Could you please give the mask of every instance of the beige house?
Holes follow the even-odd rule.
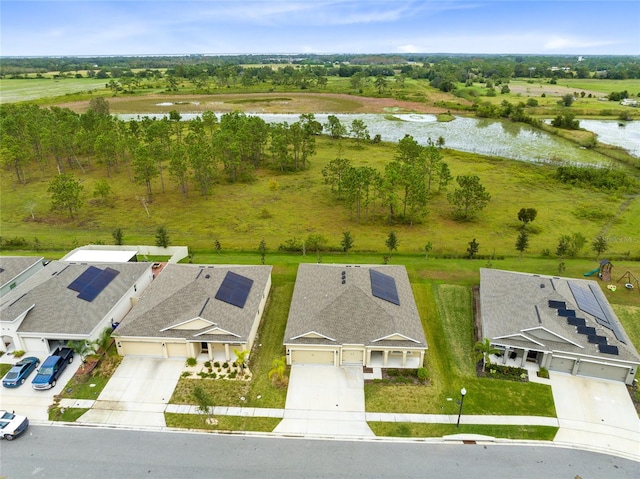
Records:
[[[427,344],[406,270],[403,266],[326,265],[318,264],[301,264],[299,267],[284,339],[287,364],[360,365],[368,367],[399,368],[417,368],[423,365]]]
[[[233,361],[235,357],[234,351],[251,350],[271,287],[271,266],[235,266],[167,264],[137,303],[113,333],[119,354],[161,357],[177,357],[182,358],[203,356],[213,361]]]
[[[48,354],[58,346],[66,344],[70,340],[95,340],[105,328],[109,328],[120,321],[132,307],[132,302],[153,280],[152,263],[71,263],[59,261],[51,261],[43,268],[3,296],[0,305],[0,328],[2,336],[0,347],[1,351],[23,350],[29,353]]]
[[[491,344],[501,351],[498,361],[505,364],[523,367],[529,362],[554,371],[589,377],[632,383],[640,358],[601,289],[599,283],[595,281],[489,269],[480,269],[479,315],[480,337],[490,339]]]

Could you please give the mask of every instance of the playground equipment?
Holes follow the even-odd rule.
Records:
[[[635,288],[640,292],[640,288],[639,279],[628,269],[620,278],[617,282],[621,282],[624,278],[625,282],[625,288],[631,290]]]
[[[595,275],[597,273],[599,278],[603,281],[607,282],[611,281],[611,272],[613,265],[608,259],[604,259],[599,262],[599,267],[583,274],[583,276],[587,277]]]
[[[592,276],[597,273],[599,273],[600,269],[599,267],[591,271],[584,273],[583,277],[584,276],[587,277]]]

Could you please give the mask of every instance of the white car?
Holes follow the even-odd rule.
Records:
[[[29,424],[29,419],[25,416],[16,415],[15,412],[0,410],[0,439],[12,440],[25,432]]]

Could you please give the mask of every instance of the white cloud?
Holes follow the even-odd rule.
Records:
[[[544,50],[570,50],[608,46],[618,44],[616,41],[584,39],[554,36],[554,37],[548,39],[544,44]]]
[[[416,53],[421,52],[419,48],[412,44],[405,44],[407,45],[402,45],[398,46],[398,51],[404,53]]]

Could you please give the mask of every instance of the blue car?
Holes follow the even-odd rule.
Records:
[[[26,357],[17,362],[4,377],[2,381],[3,386],[9,388],[14,388],[23,384],[31,373],[39,366],[40,360],[35,357]]]

